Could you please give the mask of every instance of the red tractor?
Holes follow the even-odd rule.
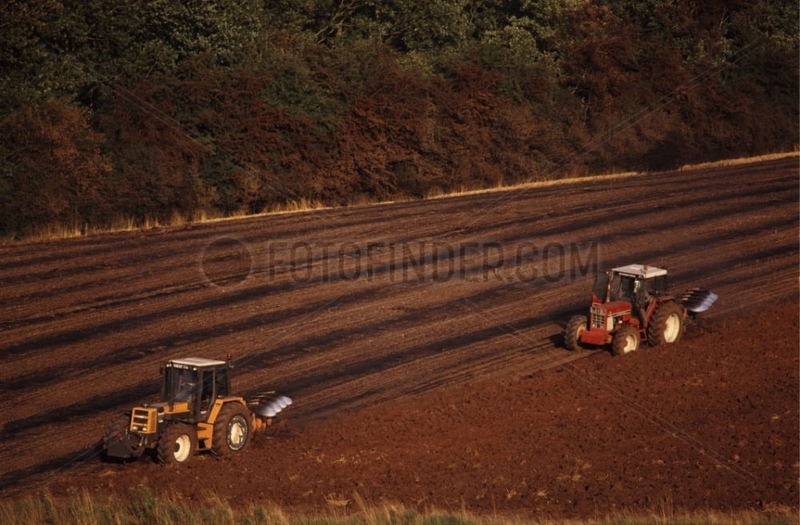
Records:
[[[592,292],[592,301],[588,318],[582,315],[572,317],[567,325],[563,341],[567,349],[575,350],[583,345],[602,346],[610,343],[613,356],[638,350],[641,340],[645,340],[652,346],[675,343],[681,338],[687,318],[708,309],[717,300],[717,295],[710,291],[695,289],[690,290],[678,297],[667,294],[667,270],[639,264],[632,264],[612,269],[606,273],[598,274]]]

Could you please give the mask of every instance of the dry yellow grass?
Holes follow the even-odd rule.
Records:
[[[467,190],[428,197],[431,199],[448,198],[471,195],[535,188],[569,185],[586,182],[602,180],[614,180],[643,176],[652,172],[617,172],[611,173],[531,182],[514,185],[502,186],[477,190]],[[800,157],[800,151],[780,153],[745,158],[729,159],[693,165],[683,165],[677,171],[686,171],[747,164],[791,157]]]
[[[120,218],[107,228],[93,228],[86,225],[73,224],[65,225],[53,225],[43,229],[25,238],[22,242],[37,242],[46,240],[63,239],[97,234],[134,231],[181,226],[190,223],[209,223],[247,218],[331,209],[319,201],[302,198],[298,200],[274,206],[260,213],[250,214],[243,210],[225,217],[210,211],[200,211],[191,220],[178,212],[173,213],[169,220],[163,221],[153,218],[147,218],[140,223],[130,218]],[[492,188],[472,190],[466,189],[448,193],[434,192],[425,198],[432,200],[519,190],[558,186],[603,180],[613,180],[644,176],[649,172],[619,172],[586,176],[536,181],[513,185],[498,185]],[[800,150],[745,158],[729,159],[693,165],[682,165],[678,171],[686,171],[746,164],[791,157],[800,157]],[[393,204],[402,200],[375,202],[367,202],[361,199],[359,203],[349,207],[358,207]],[[12,239],[0,239],[0,244],[11,243]]]
[[[748,510],[729,513],[711,510],[687,513],[676,512],[668,505],[640,514],[621,514],[580,519],[560,519],[547,516],[525,516],[475,515],[465,510],[444,512],[434,509],[419,511],[394,503],[371,504],[357,493],[347,496],[329,496],[327,510],[312,514],[286,511],[275,504],[236,506],[214,495],[191,505],[179,499],[158,496],[150,489],[143,487],[136,491],[132,491],[128,498],[96,498],[84,491],[65,499],[57,499],[46,493],[15,501],[0,501],[0,522],[21,525],[45,523],[79,523],[87,525],[114,523],[143,524],[164,523],[203,524],[208,523],[225,524],[304,525],[311,523],[319,525],[596,525],[665,525],[669,524],[742,525],[798,525],[798,510],[787,507],[767,507],[762,510]]]
[[[765,155],[754,157],[731,159],[691,165],[680,166],[679,171],[687,171],[703,169],[715,167],[721,167],[746,164],[792,157],[800,157],[800,151],[795,151],[791,152],[779,153]]]

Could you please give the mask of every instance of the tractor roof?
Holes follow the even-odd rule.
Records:
[[[225,361],[215,360],[210,359],[193,357],[188,358],[174,359],[169,361],[169,363],[180,366],[189,367],[204,367],[223,366],[227,363]]]
[[[637,264],[632,264],[619,267],[613,269],[613,272],[625,275],[647,279],[660,276],[667,274],[667,270],[645,265]]]

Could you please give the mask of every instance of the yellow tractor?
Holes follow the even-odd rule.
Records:
[[[133,407],[132,411],[110,423],[103,437],[103,449],[108,458],[129,459],[139,458],[146,450],[154,450],[158,461],[168,464],[186,464],[197,451],[209,451],[219,457],[244,450],[253,432],[265,429],[277,414],[292,402],[288,397],[271,393],[247,401],[244,397],[231,395],[230,382],[230,359],[225,361],[191,357],[171,360],[162,367],[163,382],[160,402]]]

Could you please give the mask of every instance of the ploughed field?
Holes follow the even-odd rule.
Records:
[[[736,166],[613,178],[417,202],[270,216],[174,228],[0,247],[0,391],[0,491],[8,498],[46,487],[58,496],[84,487],[98,495],[123,493],[142,484],[189,501],[213,492],[237,504],[276,502],[285,506],[310,510],[351,505],[355,493],[373,503],[387,500],[415,506],[486,512],[592,516],[621,510],[770,508],[775,505],[798,505],[798,159],[792,158]],[[295,399],[266,433],[255,437],[243,454],[222,460],[203,454],[181,468],[165,468],[147,458],[125,465],[101,462],[95,448],[109,419],[135,404],[155,400],[159,387],[158,366],[167,359],[192,356],[222,359],[230,352],[235,362],[233,389],[244,394],[274,389]],[[586,308],[594,271],[634,262],[669,268],[673,292],[699,286],[717,292],[719,299],[678,344],[614,358],[604,351],[569,352],[561,347],[560,334],[568,317]]]

